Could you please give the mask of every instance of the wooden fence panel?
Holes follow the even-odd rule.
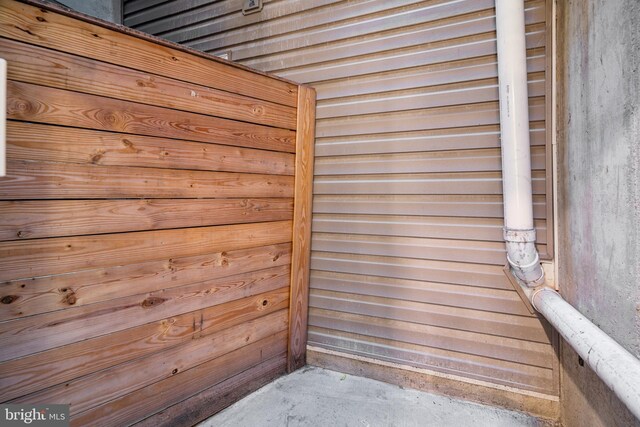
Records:
[[[33,0],[13,0],[0,3],[0,55],[8,60],[8,175],[0,180],[0,402],[70,404],[71,425],[191,425],[285,372],[298,367],[305,361],[315,100],[314,90],[138,33]]]

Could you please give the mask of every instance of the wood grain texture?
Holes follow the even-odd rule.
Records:
[[[80,414],[71,420],[71,426],[97,425],[102,426],[125,425],[140,420],[147,414],[155,412],[205,390],[208,398],[205,402],[195,401],[201,405],[206,405],[215,397],[212,407],[201,406],[200,410],[206,413],[216,412],[231,404],[241,396],[241,380],[247,381],[245,370],[254,367],[262,368],[249,371],[253,375],[259,375],[266,366],[262,365],[269,362],[269,372],[281,372],[286,359],[286,330],[217,358],[138,390],[123,397]],[[191,411],[179,414],[172,412],[175,418],[171,422],[170,426],[193,426],[186,421],[193,421],[194,415]],[[194,409],[180,405],[178,408],[188,410]]]
[[[124,64],[135,69],[223,90],[294,107],[296,106],[297,92],[296,85],[275,78],[260,74],[211,58],[204,58],[185,51],[108,28],[50,11],[46,9],[12,1],[4,1],[0,6],[0,36],[109,63]]]
[[[288,285],[290,265],[288,265],[253,272],[249,272],[175,288],[110,300],[105,302],[8,321],[0,323],[0,341],[12,343],[0,349],[0,360],[5,361],[100,336],[196,310],[215,306],[229,301],[279,289]]]
[[[296,144],[296,164],[294,210],[291,282],[290,317],[289,324],[288,371],[293,371],[305,365],[305,359],[307,336],[307,314],[308,308],[311,235],[313,174],[315,125],[315,111],[316,95],[314,89],[302,86],[299,88],[298,111],[298,120]]]
[[[167,408],[135,424],[136,427],[191,427],[220,411],[286,373],[286,352],[238,374],[199,393]]]
[[[188,140],[278,151],[294,152],[294,131],[191,113],[137,103],[13,81],[7,81],[7,118],[17,120],[144,135]]]
[[[137,200],[133,199],[121,200],[50,200],[0,201],[0,241],[112,233],[194,227],[287,220],[291,220],[293,215],[293,199],[283,198],[241,199],[149,199]]]
[[[249,344],[253,343],[282,331],[286,331],[287,310],[282,310],[232,327],[211,335],[191,340],[182,345],[149,355],[142,360],[135,360],[34,393],[11,401],[15,403],[28,403],[32,404],[55,402],[70,404],[70,412],[71,416],[172,376],[179,372],[185,371]]]
[[[314,117],[298,117],[298,85],[175,45],[34,0],[0,1],[0,50],[9,61],[8,104],[8,176],[0,181],[0,312],[0,403],[70,403],[73,425],[128,425],[139,422],[194,423],[283,373],[287,367],[293,247],[295,180],[301,166],[296,164],[298,137],[306,137]],[[301,122],[306,130],[295,132]]]
[[[85,306],[96,303],[208,281],[246,272],[291,264],[291,246],[288,242],[281,244],[229,251],[220,251],[197,256],[168,258],[141,263],[133,263],[55,275],[50,275],[0,283],[0,299],[6,303],[0,305],[0,321],[21,318],[49,312]]]
[[[42,352],[5,362],[0,371],[0,401],[6,401],[92,373],[178,345],[201,336],[205,336],[288,307],[289,288],[285,287],[271,291],[149,323]]]
[[[0,242],[0,280],[6,281],[16,279],[66,273],[76,271],[179,257],[205,255],[212,252],[233,250],[289,242],[291,238],[291,221],[279,221],[262,223],[166,230],[78,237],[42,239],[31,241]]]
[[[213,116],[295,130],[296,122],[296,112],[295,108],[185,82],[131,69],[126,67],[114,65],[6,39],[0,39],[0,50],[9,64],[8,79],[136,102]]]
[[[49,199],[84,199],[147,198],[214,198],[280,197],[289,198],[293,196],[294,177],[279,175],[247,174],[150,168],[137,168],[122,166],[104,166],[63,163],[20,161],[9,160],[7,164],[7,174],[0,187],[0,200]]]
[[[108,132],[21,122],[9,121],[7,131],[7,158],[14,160],[24,160],[116,166],[149,167],[168,169],[189,169],[207,171],[242,172],[281,175],[294,175],[295,154],[223,145]]]

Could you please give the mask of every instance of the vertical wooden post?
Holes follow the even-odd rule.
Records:
[[[312,197],[315,127],[315,116],[316,94],[314,89],[299,85],[298,96],[295,179],[295,191],[291,275],[290,307],[289,318],[288,371],[292,372],[306,364],[307,321],[308,313],[310,249],[311,241]]]

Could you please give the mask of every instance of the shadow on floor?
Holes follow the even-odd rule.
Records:
[[[462,427],[471,426],[504,427],[525,426],[548,426],[546,422],[526,414],[404,388],[365,378],[348,375],[320,368],[308,366],[300,370],[276,380],[202,423],[198,427],[222,427],[340,426],[359,427],[395,426],[399,427],[448,426]]]

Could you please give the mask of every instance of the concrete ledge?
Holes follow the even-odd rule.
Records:
[[[325,349],[319,347],[307,346],[307,364],[369,378],[401,386],[500,407],[523,412],[555,422],[559,419],[559,397],[464,378],[420,368],[413,367]]]

